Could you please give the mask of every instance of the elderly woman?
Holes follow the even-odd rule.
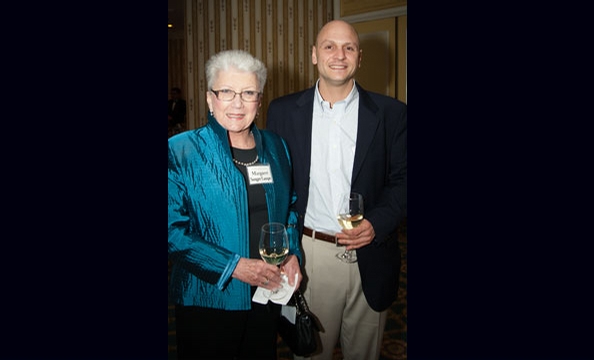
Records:
[[[215,54],[206,64],[208,90],[206,95],[209,108],[208,122],[205,126],[173,136],[168,141],[168,245],[169,259],[172,263],[169,292],[171,301],[175,304],[177,351],[179,359],[276,359],[277,327],[281,306],[270,301],[265,305],[251,301],[257,287],[273,290],[281,287],[281,271],[286,274],[290,285],[299,287],[302,277],[300,269],[301,256],[296,228],[297,214],[288,209],[296,200],[291,184],[291,163],[287,147],[283,139],[269,131],[258,129],[254,123],[260,107],[267,74],[265,65],[246,51],[230,50]],[[287,226],[290,254],[280,267],[263,262],[259,254],[258,243],[262,225],[269,222],[280,222]],[[269,175],[258,179],[249,176],[249,169],[256,165]]]

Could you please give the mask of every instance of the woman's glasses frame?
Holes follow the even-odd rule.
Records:
[[[240,95],[240,99],[245,102],[256,102],[259,100],[262,93],[252,90],[245,90],[241,92],[236,92],[232,90],[228,89],[224,89],[216,90],[210,89],[211,92],[214,93],[217,99],[223,101],[233,101],[238,94]]]

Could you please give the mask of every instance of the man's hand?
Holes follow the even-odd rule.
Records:
[[[367,219],[363,219],[360,225],[352,229],[343,229],[342,232],[336,234],[337,240],[339,244],[346,245],[346,250],[352,250],[360,248],[367,245],[371,243],[375,237],[375,232],[371,223]]]

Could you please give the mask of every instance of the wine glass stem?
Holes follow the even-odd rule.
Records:
[[[279,292],[280,288],[276,289],[275,289],[271,291],[271,294],[277,294]],[[279,270],[281,266],[280,265],[276,265],[278,269],[279,267]],[[282,272],[281,270],[281,274],[282,276]]]

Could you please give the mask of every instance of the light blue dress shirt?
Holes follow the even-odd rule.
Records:
[[[323,100],[316,83],[313,111],[310,180],[308,203],[304,221],[304,225],[314,230],[332,235],[341,231],[337,218],[339,203],[342,196],[346,195],[350,192],[354,158],[356,145],[359,101],[358,91],[353,80],[353,87],[346,99],[334,103],[330,108],[330,102]]]

